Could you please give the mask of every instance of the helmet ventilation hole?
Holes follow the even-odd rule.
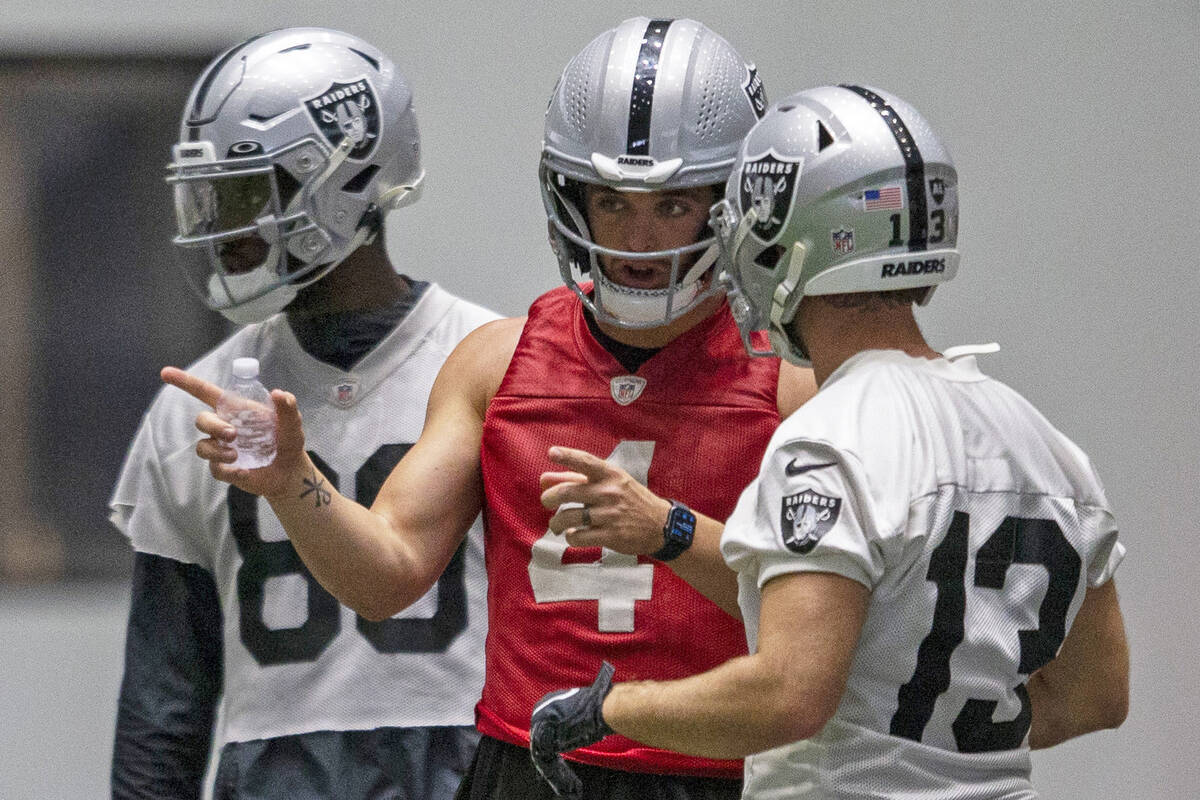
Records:
[[[378,60],[355,48],[350,47],[349,50],[357,55],[373,67],[376,71],[380,71],[380,64]]]
[[[834,142],[832,135],[823,123],[818,120],[818,152],[822,151],[833,144]]]
[[[787,249],[778,243],[764,249],[754,260],[755,263],[765,268],[773,270],[777,266],[780,259]]]

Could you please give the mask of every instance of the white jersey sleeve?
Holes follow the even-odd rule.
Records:
[[[868,611],[841,704],[830,723],[812,741],[747,759],[747,797],[769,797],[786,785],[789,797],[898,796],[912,790],[928,800],[1035,796],[1029,780],[1027,678],[1057,653],[1088,588],[1108,581],[1124,553],[1098,478],[1086,456],[1016,393],[979,372],[973,361],[917,360],[896,352],[859,354],[830,377],[817,396],[782,424],[769,446],[759,477],[748,487],[727,524],[721,547],[728,563],[739,572],[740,599],[751,648],[755,646],[761,586],[780,574],[816,571],[843,574],[872,590]]]
[[[110,502],[112,520],[138,550],[202,566],[214,575],[223,614],[225,677],[222,741],[245,741],[317,731],[371,730],[376,728],[472,724],[483,677],[486,595],[481,522],[477,519],[445,573],[422,599],[390,620],[365,621],[326,592],[307,570],[266,502],[212,478],[205,462],[195,455],[195,417],[203,406],[172,386],[159,393],[143,421]],[[347,372],[305,354],[282,315],[244,328],[188,369],[212,381],[225,383],[233,357],[253,356],[261,360],[263,384],[294,392],[305,423],[307,450],[331,482],[347,497],[369,504],[396,463],[421,434],[431,385],[449,353],[469,332],[498,316],[431,285],[396,328]]]
[[[119,478],[109,504],[111,522],[129,538],[135,550],[213,570],[214,532],[222,527],[216,523],[217,492],[205,462],[196,456],[195,445],[200,437],[194,426],[195,417],[207,406],[174,387],[164,387],[159,392],[144,418],[126,455]],[[217,363],[231,360],[243,335],[226,342],[203,360],[188,369],[209,380],[221,380]]]
[[[800,571],[834,572],[873,588],[882,576],[883,564],[876,549],[880,522],[861,468],[853,454],[837,450],[826,442],[796,439],[768,448],[759,476],[751,486],[754,503],[735,513],[736,527],[728,528],[722,546],[729,566],[742,573],[753,574],[755,590],[777,575]],[[754,525],[742,523],[741,513],[754,513]],[[746,503],[749,490],[741,500]]]

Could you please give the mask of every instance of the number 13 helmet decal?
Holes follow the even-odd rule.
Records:
[[[787,330],[804,295],[883,291],[927,287],[919,301],[926,304],[936,285],[954,278],[959,263],[957,174],[949,153],[923,117],[910,105],[885,91],[847,84],[802,91],[773,105],[744,140],[721,203],[714,207],[713,220],[724,249],[731,306],[748,347],[752,330],[767,330],[774,353],[804,365],[809,361],[788,335]]]
[[[322,28],[288,28],[252,38],[218,56],[198,79],[184,109],[179,142],[174,147],[167,180],[174,186],[180,259],[194,288],[210,307],[239,323],[261,320],[287,306],[299,288],[319,279],[378,232],[382,213],[415,201],[421,180],[419,137],[409,86],[390,60],[376,48],[355,36]]]
[[[692,245],[651,252],[626,252],[596,245],[589,230],[583,196],[583,184],[606,186],[616,190],[642,192],[725,184],[743,137],[767,107],[760,78],[725,40],[700,23],[689,19],[654,20],[638,16],[595,38],[565,67],[547,109],[540,172],[542,196],[549,222],[550,241],[559,261],[562,277],[599,319],[624,327],[654,327],[679,317],[721,288],[708,277],[718,249],[709,231]],[[598,261],[600,254],[620,258],[669,261],[672,279],[665,289],[633,289],[607,280]],[[574,276],[590,273],[594,281],[594,301],[583,293]]]

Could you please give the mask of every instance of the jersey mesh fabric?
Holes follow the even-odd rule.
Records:
[[[438,584],[411,608],[384,623],[368,623],[332,598],[308,573],[266,502],[213,479],[195,453],[194,418],[202,406],[169,386],[159,394],[141,425],[110,503],[112,520],[138,551],[199,565],[214,574],[224,617],[225,690],[220,741],[247,741],[319,731],[367,730],[385,727],[470,725],[482,682],[482,653],[486,627],[486,580],[483,566],[481,521],[475,521],[462,550]],[[264,384],[293,391],[305,421],[308,450],[342,494],[369,502],[389,470],[421,432],[429,389],[445,357],[466,334],[497,315],[431,286],[407,317],[348,373],[314,359],[302,350],[282,315],[245,327],[189,369],[199,376],[224,384],[233,358],[252,355],[260,360]]]
[[[1085,455],[1014,391],[980,373],[971,358],[961,362],[915,359],[894,351],[873,351],[856,356],[832,375],[815,398],[782,424],[771,443],[761,476],[748,488],[726,528],[722,546],[728,562],[739,571],[744,616],[753,642],[759,587],[776,576],[803,571],[835,572],[866,584],[873,592],[843,698],[831,722],[810,742],[748,759],[746,798],[766,798],[791,785],[789,797],[888,796],[939,800],[1033,796],[1022,692],[1029,673],[1056,652],[1088,589],[1108,580],[1123,554],[1101,485]],[[814,496],[836,500],[838,509],[807,551],[799,553],[787,509],[816,504]]]
[[[640,396],[625,406],[614,401],[612,381],[626,373],[589,335],[579,299],[566,288],[550,291],[534,304],[502,385],[489,407],[484,426],[482,460],[485,489],[491,622],[487,650],[487,678],[477,720],[483,734],[526,747],[531,709],[546,691],[590,683],[603,659],[614,663],[618,680],[673,679],[707,670],[745,651],[744,628],[662,565],[646,557],[604,555],[596,548],[565,548],[565,540],[548,532],[549,512],[540,506],[538,474],[555,468],[546,455],[551,444],[583,449],[621,465],[660,496],[675,498],[718,520],[728,516],[742,486],[751,479],[777,419],[778,360],[746,357],[726,308],[663,348],[635,374],[647,382]],[[640,745],[617,735],[571,754],[571,759],[628,771],[732,777],[741,772],[737,762],[693,758]]]

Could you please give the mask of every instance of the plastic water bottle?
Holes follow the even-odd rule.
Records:
[[[266,466],[273,461],[276,450],[276,419],[273,403],[267,390],[257,378],[259,371],[259,361],[254,358],[245,357],[234,359],[232,366],[233,380],[225,388],[218,402],[216,410],[219,417],[235,426],[237,433],[233,445],[239,454],[232,467],[250,469]]]

